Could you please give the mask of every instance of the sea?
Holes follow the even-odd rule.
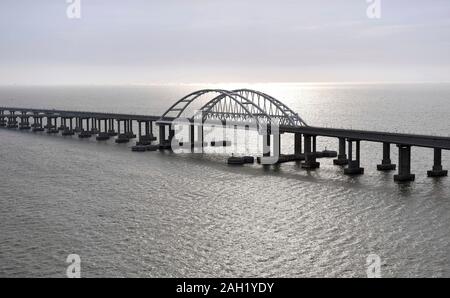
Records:
[[[394,172],[383,173],[375,170],[382,158],[382,144],[361,142],[361,166],[365,168],[364,175],[354,177],[344,176],[342,167],[333,165],[332,159],[320,159],[320,168],[313,171],[304,170],[295,162],[265,167],[256,163],[239,167],[226,165],[227,158],[233,154],[259,155],[259,140],[257,134],[246,145],[231,136],[232,146],[217,151],[207,147],[203,154],[160,152],[132,152],[130,148],[135,143],[117,144],[113,140],[98,142],[93,138],[81,140],[76,136],[68,137],[0,128],[0,277],[66,277],[72,253],[80,256],[80,277],[367,277],[378,261],[378,274],[383,277],[450,277],[450,180],[428,178],[426,172],[433,166],[433,149],[412,147],[412,173],[416,174],[416,181],[400,184],[393,181]],[[300,115],[308,125],[329,127],[450,136],[450,84],[414,83],[403,84],[289,83],[239,84],[204,84],[105,86],[0,86],[0,106],[155,115],[160,115],[181,97],[196,90],[249,88],[262,91],[280,100]],[[317,149],[338,150],[338,139],[318,137]],[[293,137],[283,133],[281,141],[282,154],[293,153]],[[443,167],[450,170],[450,152],[443,151]],[[393,144],[391,153],[393,162],[397,164],[397,149]]]

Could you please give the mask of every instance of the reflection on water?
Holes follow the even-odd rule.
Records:
[[[199,155],[154,152],[132,153],[127,145],[65,137],[1,129],[0,214],[0,276],[65,276],[67,254],[75,253],[81,256],[82,276],[288,276],[366,276],[366,256],[374,252],[382,258],[382,276],[450,276],[449,263],[450,186],[448,178],[437,180],[426,178],[426,172],[433,165],[430,149],[412,148],[412,172],[417,175],[414,183],[399,185],[393,182],[393,173],[376,172],[376,164],[380,162],[382,145],[362,142],[361,150],[365,176],[347,177],[329,160],[321,160],[321,168],[315,171],[304,171],[295,162],[273,167],[258,166],[230,167],[225,164],[226,156],[220,153]],[[264,91],[283,101],[312,125],[448,135],[450,124],[448,120],[450,85],[280,85],[249,86]],[[178,98],[203,86],[159,87],[6,87],[0,89],[0,105],[6,105],[149,114],[160,114]],[[337,149],[337,140],[318,138],[318,149]],[[293,137],[282,135],[282,152],[293,153]],[[443,152],[443,167],[450,168],[448,152]],[[250,153],[258,149],[257,139],[249,141]],[[392,159],[396,161],[397,155],[393,146]]]

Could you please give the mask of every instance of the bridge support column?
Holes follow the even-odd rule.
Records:
[[[443,170],[442,165],[442,149],[436,148],[434,150],[434,164],[432,170],[427,172],[428,177],[441,177],[449,175],[447,170]]]
[[[133,120],[131,119],[129,120],[125,120],[125,122],[127,126],[127,131],[124,133],[128,136],[127,137],[131,139],[132,138],[136,138],[136,136],[133,132]]]
[[[273,136],[274,142],[273,148],[274,146],[274,156],[280,157],[281,155],[281,136],[282,134],[278,132],[278,134],[274,134]]]
[[[199,125],[198,127],[197,125],[197,142],[195,147],[198,147],[198,150],[195,150],[196,153],[203,153],[204,147],[204,134],[203,125]]]
[[[61,134],[64,136],[69,136],[74,135],[73,126],[73,122],[71,117],[68,118],[66,117],[61,119],[63,123],[62,123],[61,127],[63,127],[62,132]],[[67,124],[67,120],[69,120],[69,127]]]
[[[114,119],[109,119],[109,124],[108,135],[111,136],[116,136],[118,134],[115,130]]]
[[[348,161],[346,153],[346,142],[345,138],[339,138],[339,151],[338,158],[334,160],[333,161],[334,165],[341,165],[339,166],[347,165],[348,163]]]
[[[415,175],[411,173],[411,146],[407,145],[396,145],[399,149],[399,153],[398,174],[394,176],[394,181],[403,182],[410,181],[414,181],[415,179]]]
[[[168,141],[170,144],[175,136],[175,131],[169,124],[169,132]]]
[[[320,163],[316,161],[315,143],[315,136],[308,135],[304,135],[304,148],[305,160],[302,164],[301,162],[301,167],[305,169],[315,169],[320,167]]]
[[[294,154],[297,155],[301,155],[302,153],[302,134],[300,133],[295,133],[294,138]]]
[[[271,137],[270,133],[266,132],[268,133],[262,135],[263,139],[263,157],[270,157],[271,153]]]
[[[166,141],[166,126],[164,125],[159,125],[159,141],[160,145],[164,144]]]
[[[344,169],[344,174],[349,175],[359,175],[364,173],[364,168],[360,167],[360,140],[348,140],[348,167]],[[353,161],[353,151],[352,153],[353,147],[353,142],[355,142],[356,148],[355,158]]]
[[[390,154],[390,143],[385,143],[387,142],[383,143],[383,157],[382,164],[378,164],[377,166],[377,170],[382,171],[389,171],[394,170],[396,169],[396,165],[391,163]]]
[[[111,138],[109,134],[108,131],[107,119],[98,119],[98,135],[96,136],[96,140],[99,141],[105,141]],[[104,126],[102,131],[102,127],[101,123],[103,120]]]

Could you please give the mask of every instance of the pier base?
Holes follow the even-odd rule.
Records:
[[[339,153],[337,157],[337,159],[333,160],[333,164],[336,165],[343,166],[348,164],[348,161],[346,153],[346,149],[345,138],[339,138]]]
[[[88,138],[92,137],[92,134],[88,131],[83,131],[79,133],[78,137],[81,138]]]
[[[109,132],[107,132],[110,137],[117,136],[118,134],[115,130],[111,129],[109,130],[107,131]]]
[[[50,127],[47,129],[47,133],[50,134],[55,134],[59,133],[59,132],[58,128],[54,127]]]
[[[415,175],[410,173],[411,159],[411,146],[407,145],[396,145],[399,149],[399,164],[398,171],[399,171],[397,175],[394,175],[394,181],[401,182],[415,181]]]
[[[359,175],[364,174],[364,168],[360,167],[360,140],[348,140],[348,167],[344,169],[344,174],[349,175]],[[353,160],[353,142],[357,143],[356,144],[355,160]]]
[[[380,171],[391,171],[396,169],[396,165],[391,163],[390,154],[390,144],[388,143],[383,143],[383,158],[382,163],[377,165],[377,170]]]
[[[359,166],[359,162],[355,161],[352,161],[347,164],[350,166],[344,169],[344,174],[349,175],[359,175],[364,174],[364,168],[363,168]]]
[[[305,155],[305,162],[301,163],[301,168],[305,169],[309,169],[310,170],[320,168],[320,162],[315,161],[315,156],[312,160],[310,156],[312,155],[316,156],[315,155],[314,153],[310,153]]]
[[[448,176],[448,172],[447,170],[443,170],[442,165],[442,150],[437,148],[435,148],[434,151],[434,164],[432,170],[427,172],[427,176],[430,177],[441,177]]]
[[[414,181],[415,179],[415,175],[413,174],[397,174],[399,175],[394,175],[394,181],[399,182],[407,182]]]
[[[117,138],[115,139],[115,143],[128,143],[130,140],[128,136],[126,135],[128,134],[119,134]]]
[[[301,163],[301,168],[305,169],[312,170],[316,169],[320,167],[320,163],[316,161],[317,154],[316,151],[316,136],[306,135],[304,135],[304,155],[305,161]]]
[[[110,135],[106,132],[101,132],[96,136],[96,140],[99,141],[104,141],[110,139]]]
[[[448,170],[441,170],[443,169],[439,170],[434,169],[430,171],[427,171],[427,176],[430,177],[443,177],[448,176]]]
[[[71,136],[75,134],[76,133],[72,130],[70,129],[66,129],[62,132],[62,136]]]

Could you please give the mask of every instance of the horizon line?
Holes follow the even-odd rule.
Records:
[[[163,82],[141,83],[64,83],[50,84],[44,83],[32,84],[12,83],[4,84],[0,83],[0,87],[43,87],[86,86],[94,87],[99,86],[114,86],[123,87],[127,86],[131,87],[136,86],[187,86],[210,85],[259,85],[263,84],[276,85],[379,85],[424,84],[450,84],[450,81],[310,81],[312,82],[305,81],[303,82]]]

